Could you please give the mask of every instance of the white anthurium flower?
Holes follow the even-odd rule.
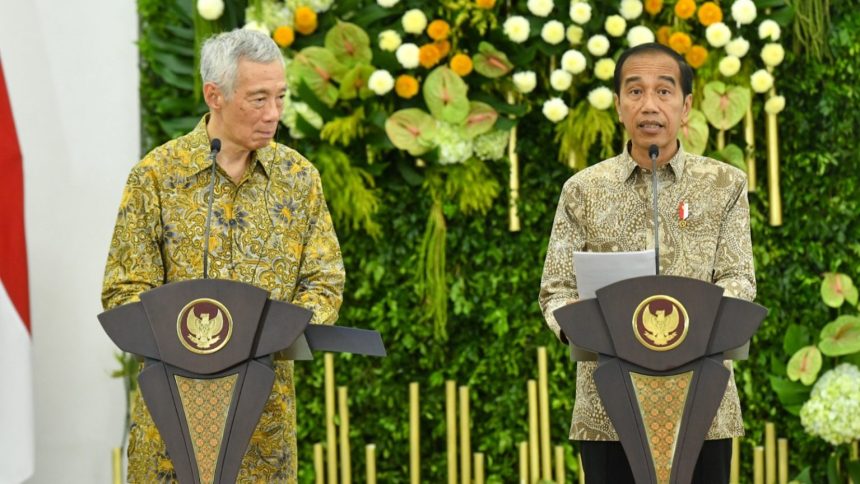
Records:
[[[555,97],[544,102],[542,109],[542,111],[545,117],[554,123],[556,123],[566,118],[570,109],[561,98]]]
[[[570,4],[569,15],[571,20],[581,25],[585,24],[591,19],[592,11],[592,7],[588,2],[575,0]]]
[[[570,87],[572,83],[573,78],[572,74],[562,69],[556,69],[551,73],[550,78],[550,83],[553,89],[557,91],[567,91]]]
[[[628,32],[627,37],[629,46],[634,47],[641,44],[650,43],[655,41],[655,35],[648,27],[641,25],[632,27]]]
[[[380,96],[385,95],[393,89],[395,82],[393,77],[387,70],[381,69],[373,72],[368,80],[368,88],[372,90],[376,94]]]
[[[503,23],[503,30],[505,34],[512,42],[521,43],[528,39],[530,31],[530,26],[528,20],[524,17],[516,15],[509,18]]]
[[[263,33],[270,37],[271,33],[267,27],[263,24],[255,21],[249,21],[242,27],[245,29],[256,31]]]
[[[541,34],[542,39],[549,44],[556,45],[562,42],[565,38],[565,27],[559,20],[551,20],[542,27]]]
[[[586,58],[582,53],[574,49],[570,49],[563,54],[561,60],[561,67],[572,74],[578,74],[584,71],[586,67]]]
[[[535,72],[531,71],[516,72],[512,77],[513,82],[516,88],[520,93],[527,94],[531,92],[535,89],[537,80]]]
[[[600,57],[604,55],[608,52],[610,45],[608,38],[600,34],[592,36],[587,43],[587,48],[590,53],[596,57]]]
[[[626,21],[622,16],[618,15],[612,15],[607,17],[604,23],[604,28],[606,32],[610,35],[614,37],[619,37],[623,35],[626,30],[627,25]]]
[[[534,15],[540,17],[545,17],[549,15],[554,8],[554,4],[553,0],[527,0],[527,6],[528,10]]]
[[[781,95],[772,96],[766,101],[765,106],[765,111],[769,114],[778,114],[785,109],[786,102],[785,97]]]
[[[772,41],[778,41],[781,35],[781,29],[778,23],[771,19],[767,19],[762,21],[758,28],[758,32],[759,38],[763,40],[768,39]]]
[[[590,104],[595,108],[599,110],[607,110],[613,103],[613,93],[608,87],[602,86],[591,90],[587,96]]]
[[[755,3],[751,0],[735,0],[731,7],[732,17],[738,25],[746,25],[752,23],[755,19],[757,15],[757,11]]]
[[[608,80],[613,78],[616,65],[615,61],[610,58],[602,58],[595,63],[594,71],[595,77],[601,80]]]
[[[753,90],[758,93],[764,93],[773,87],[774,79],[772,75],[764,69],[760,69],[750,76],[750,84]]]
[[[377,0],[377,4],[382,7],[385,8],[390,8],[397,4],[401,0]]]
[[[778,66],[784,60],[785,54],[783,46],[778,43],[767,43],[762,49],[761,54],[761,58],[766,65],[772,67]]]
[[[706,38],[711,46],[715,48],[719,48],[727,45],[731,40],[731,32],[728,26],[721,22],[716,22],[707,27],[706,32]]]
[[[393,30],[385,30],[380,33],[378,38],[379,40],[379,46],[381,50],[391,52],[395,52],[402,43],[402,40],[400,34]]]
[[[397,48],[395,55],[398,61],[404,68],[409,69],[416,68],[419,64],[420,59],[419,52],[419,47],[413,43],[405,43]]]
[[[405,32],[417,35],[423,33],[428,23],[427,18],[423,11],[419,9],[411,9],[404,13],[402,20],[402,25]]]
[[[621,15],[628,20],[634,20],[642,15],[643,9],[643,3],[639,0],[622,0],[620,6],[619,10]]]
[[[568,27],[566,31],[566,37],[569,43],[573,45],[579,45],[582,41],[583,36],[584,32],[583,28],[577,25],[573,24]]]
[[[744,57],[748,52],[750,47],[750,43],[742,37],[738,37],[729,42],[725,47],[727,54],[734,56],[740,59]]]
[[[721,74],[726,77],[731,77],[738,73],[741,66],[740,58],[732,55],[728,55],[722,58],[719,63],[718,68]]]
[[[203,19],[212,21],[220,18],[224,10],[224,4],[223,0],[197,0],[197,9],[199,14]]]

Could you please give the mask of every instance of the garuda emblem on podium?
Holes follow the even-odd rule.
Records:
[[[633,315],[633,331],[638,341],[647,348],[656,351],[665,351],[673,349],[682,343],[686,337],[689,325],[689,320],[686,309],[678,300],[666,295],[656,295],[647,298],[640,303]]]
[[[208,354],[216,352],[223,348],[231,337],[233,323],[229,311],[219,302],[212,299],[205,298],[192,301],[183,308],[178,317],[177,324],[177,333],[180,341],[185,348],[197,354]]]

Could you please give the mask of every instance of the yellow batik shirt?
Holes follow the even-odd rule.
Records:
[[[234,183],[219,166],[216,171],[209,253],[209,278],[247,282],[270,291],[270,297],[302,306],[313,311],[313,323],[332,324],[338,317],[345,277],[340,249],[323,194],[319,173],[304,157],[288,147],[273,142],[252,154],[251,162],[239,183]],[[105,310],[137,300],[140,293],[165,283],[202,278],[203,238],[211,173],[206,115],[192,132],[156,148],[131,170],[122,198],[105,270],[102,299]],[[275,360],[275,384],[243,460],[238,482],[296,482],[295,397],[292,362]],[[133,405],[128,452],[128,482],[146,483],[175,481],[174,469],[142,398],[138,394]]]
[[[746,178],[740,170],[719,161],[687,153],[679,146],[678,153],[658,171],[659,196],[660,274],[683,276],[714,283],[725,289],[724,295],[753,301],[756,289],[750,234]],[[577,251],[608,252],[643,250],[653,248],[653,215],[650,171],[641,169],[630,156],[629,148],[622,154],[592,166],[574,175],[565,183],[560,198],[547,251],[539,299],[547,323],[558,337],[563,337],[552,311],[578,300],[573,253]],[[618,440],[618,436],[606,413],[597,392],[593,377],[597,362],[578,362],[577,367],[576,393],[570,438],[576,440]],[[732,376],[707,438],[720,439],[743,435],[743,425],[736,385]],[[687,206],[687,218],[683,221],[679,206]]]

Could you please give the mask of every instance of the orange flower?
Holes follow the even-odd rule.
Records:
[[[444,40],[449,36],[450,32],[450,27],[448,23],[444,20],[436,19],[429,24],[427,28],[427,33],[430,38],[436,41]]]
[[[409,99],[413,97],[418,93],[419,85],[417,79],[410,75],[405,75],[405,74],[398,77],[395,83],[395,91],[397,95],[405,99]]]
[[[685,55],[685,59],[690,66],[697,69],[703,65],[707,59],[708,55],[708,51],[702,46],[698,45],[694,45],[689,49]]]
[[[472,71],[473,67],[473,63],[470,57],[466,54],[458,53],[452,57],[450,63],[450,67],[455,73],[461,77],[465,77],[467,75]]]
[[[450,51],[451,45],[448,40],[435,41],[434,44],[439,52],[440,59],[446,57]]]
[[[685,20],[690,18],[695,13],[696,7],[694,0],[679,0],[674,7],[674,11],[677,17]]]
[[[294,42],[295,34],[292,28],[288,26],[279,26],[275,31],[273,35],[274,40],[280,47],[284,48],[290,46]]]
[[[304,35],[308,35],[314,32],[318,27],[317,14],[310,7],[303,6],[296,9],[294,14],[295,16],[295,30]]]
[[[709,1],[700,6],[698,12],[698,18],[701,24],[706,27],[714,23],[721,22],[723,18],[723,14],[719,6],[714,3]]]
[[[644,10],[653,16],[659,13],[663,6],[663,0],[645,0]]]
[[[669,37],[668,42],[669,47],[676,51],[676,52],[680,54],[684,54],[691,48],[692,44],[691,39],[688,34],[681,32],[675,32]]]
[[[419,62],[423,67],[428,69],[436,65],[441,59],[440,51],[435,44],[425,44],[419,48]]]
[[[669,38],[672,32],[670,26],[662,26],[657,30],[656,37],[658,43],[668,46],[669,44]]]
[[[478,8],[485,9],[492,9],[495,5],[495,0],[476,0],[476,4]]]

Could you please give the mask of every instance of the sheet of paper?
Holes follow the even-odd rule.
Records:
[[[654,249],[644,251],[630,252],[574,252],[574,266],[580,300],[594,298],[596,290],[606,286],[629,278],[652,275],[656,274]]]

